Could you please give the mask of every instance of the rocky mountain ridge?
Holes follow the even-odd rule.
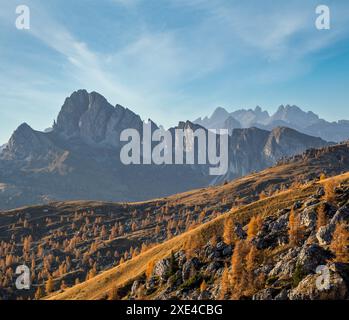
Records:
[[[252,172],[262,170],[274,164],[281,158],[292,156],[310,148],[317,148],[327,145],[326,141],[299,133],[291,129],[283,128],[275,128],[271,131],[256,128],[232,129],[228,147],[229,161],[228,172],[223,176],[216,177],[208,175],[208,165],[184,165],[180,166],[166,165],[123,165],[120,160],[120,133],[127,128],[137,129],[142,139],[143,120],[130,110],[119,105],[113,106],[102,96],[95,92],[89,93],[85,90],[78,90],[66,99],[51,130],[44,132],[35,131],[26,123],[19,126],[15,131],[7,144],[0,154],[0,181],[1,185],[0,200],[0,208],[13,208],[25,205],[44,203],[51,201],[76,200],[127,201],[137,201],[160,197],[233,179]],[[177,128],[205,128],[189,121],[182,121],[177,127],[169,129],[170,133]],[[153,131],[159,127],[149,119]],[[260,110],[261,117],[266,114]]]
[[[302,133],[321,138],[327,141],[341,142],[349,139],[349,120],[340,120],[336,122],[329,122],[323,119],[311,111],[305,112],[297,106],[293,105],[281,105],[273,115],[269,115],[268,111],[264,111],[258,106],[254,109],[241,109],[236,111],[230,112],[221,107],[217,108],[210,117],[198,118],[193,122],[203,126],[209,129],[219,129],[217,128],[227,129],[230,131],[236,128],[245,128],[256,127],[267,130],[271,130],[277,127],[287,127],[292,128]]]

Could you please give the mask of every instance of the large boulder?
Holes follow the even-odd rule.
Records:
[[[287,279],[291,278],[295,270],[297,261],[298,255],[301,249],[299,248],[291,248],[285,253],[281,255],[279,260],[276,263],[272,270],[269,272],[268,277],[271,278]]]
[[[317,213],[315,207],[316,206],[311,206],[304,209],[300,214],[300,219],[301,225],[302,225],[312,230],[315,228],[317,219]]]
[[[163,259],[161,260],[160,260],[155,264],[153,273],[157,276],[163,281],[166,281],[168,277],[170,269],[170,261],[167,259]]]
[[[316,235],[316,237],[320,245],[324,246],[330,244],[330,243],[332,239],[333,233],[335,229],[335,225],[333,224],[328,224],[328,225],[320,227],[317,232]]]
[[[302,266],[302,269],[305,274],[314,273],[316,272],[316,268],[320,265],[324,265],[329,259],[333,257],[333,255],[327,250],[316,244],[311,244],[309,245],[305,245],[302,249],[299,255],[297,260],[297,264]]]
[[[349,220],[349,205],[347,204],[338,209],[330,221],[328,225],[320,227],[316,234],[316,237],[320,245],[329,245],[332,240],[333,233],[336,227],[337,223],[344,222],[348,222]]]
[[[142,285],[141,281],[137,280],[136,279],[133,283],[132,287],[131,288],[131,294],[132,296],[136,296],[137,294],[138,289],[142,286]]]
[[[288,243],[288,236],[287,232],[289,216],[289,210],[287,210],[282,212],[282,215],[277,218],[269,217],[265,219],[261,229],[253,240],[253,242],[258,249],[274,248],[280,245]]]
[[[349,205],[347,204],[337,210],[337,211],[333,217],[330,222],[330,224],[334,224],[334,225],[340,222],[349,222]]]
[[[177,252],[174,255],[175,260],[177,261],[179,267],[181,268],[183,266],[187,259],[186,260],[186,256],[185,251],[181,250]]]

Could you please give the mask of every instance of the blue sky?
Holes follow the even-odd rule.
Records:
[[[66,97],[79,88],[100,92],[114,105],[121,104],[133,110],[145,119],[152,118],[155,122],[168,126],[174,125],[180,120],[192,119],[210,114],[219,105],[231,111],[240,108],[254,108],[257,104],[273,113],[280,104],[295,104],[306,110],[312,110],[328,120],[349,119],[349,4],[348,0],[320,1],[311,0],[275,1],[247,0],[243,1],[225,0],[82,0],[67,1],[59,0],[1,0],[0,27],[0,143],[6,142],[13,131],[19,124],[25,121],[35,129],[42,130],[50,126],[57,115]],[[331,11],[331,30],[320,30],[315,29],[315,7],[320,4],[327,4]],[[16,30],[15,25],[15,7],[20,4],[28,5],[31,11],[31,30]]]

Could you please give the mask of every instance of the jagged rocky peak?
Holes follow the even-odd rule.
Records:
[[[10,150],[16,149],[18,145],[24,144],[28,145],[29,142],[35,140],[35,133],[33,129],[26,123],[22,123],[14,132],[11,137],[7,145],[7,149]]]
[[[284,121],[288,123],[292,123],[297,124],[304,127],[308,126],[319,121],[319,117],[311,111],[307,112],[304,111],[297,106],[293,105],[285,105],[287,106],[281,105],[278,109],[277,111],[271,118],[272,121],[280,120]]]
[[[85,90],[78,90],[65,100],[57,119],[57,122],[54,129],[67,137],[78,136],[84,136],[96,141],[100,140],[104,135],[107,123],[114,109],[103,96],[95,92],[89,93]]]
[[[90,143],[105,144],[115,146],[119,144],[119,136],[122,130],[129,128],[140,128],[142,122],[139,116],[118,104],[114,107],[100,94],[96,92],[89,93],[85,90],[78,90],[65,100],[54,126],[54,131],[66,138],[74,138],[78,137]]]
[[[79,127],[81,136],[92,142],[99,142],[103,141],[106,137],[106,133],[108,122],[109,122],[114,111],[114,107],[102,96],[95,92],[89,93],[89,101],[88,108],[85,113],[81,117],[79,123]]]
[[[255,115],[259,118],[261,118],[266,119],[270,117],[269,113],[267,112],[269,111],[263,110],[260,106],[256,106],[255,110],[254,111]]]
[[[222,107],[217,107],[213,113],[211,117],[212,120],[215,120],[225,118],[229,116],[229,113]]]
[[[54,130],[59,132],[69,137],[72,136],[77,135],[79,131],[79,123],[81,116],[85,113],[88,108],[89,102],[89,93],[85,90],[78,90],[65,100],[65,101],[58,116],[57,121],[54,126]]]
[[[35,153],[40,153],[43,149],[49,145],[49,140],[42,136],[43,134],[34,130],[26,123],[22,123],[14,132],[11,137],[4,150],[2,155],[6,158],[10,158],[23,159]]]

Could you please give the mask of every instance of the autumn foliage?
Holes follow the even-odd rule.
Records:
[[[290,213],[289,220],[289,242],[291,246],[295,246],[299,245],[303,237],[303,229],[301,223],[299,214],[295,213],[294,209],[292,209]]]
[[[330,247],[331,251],[335,253],[336,258],[335,259],[336,262],[340,262],[347,263],[349,262],[349,236],[348,225],[343,222],[339,223],[337,223],[333,236],[333,238]]]

